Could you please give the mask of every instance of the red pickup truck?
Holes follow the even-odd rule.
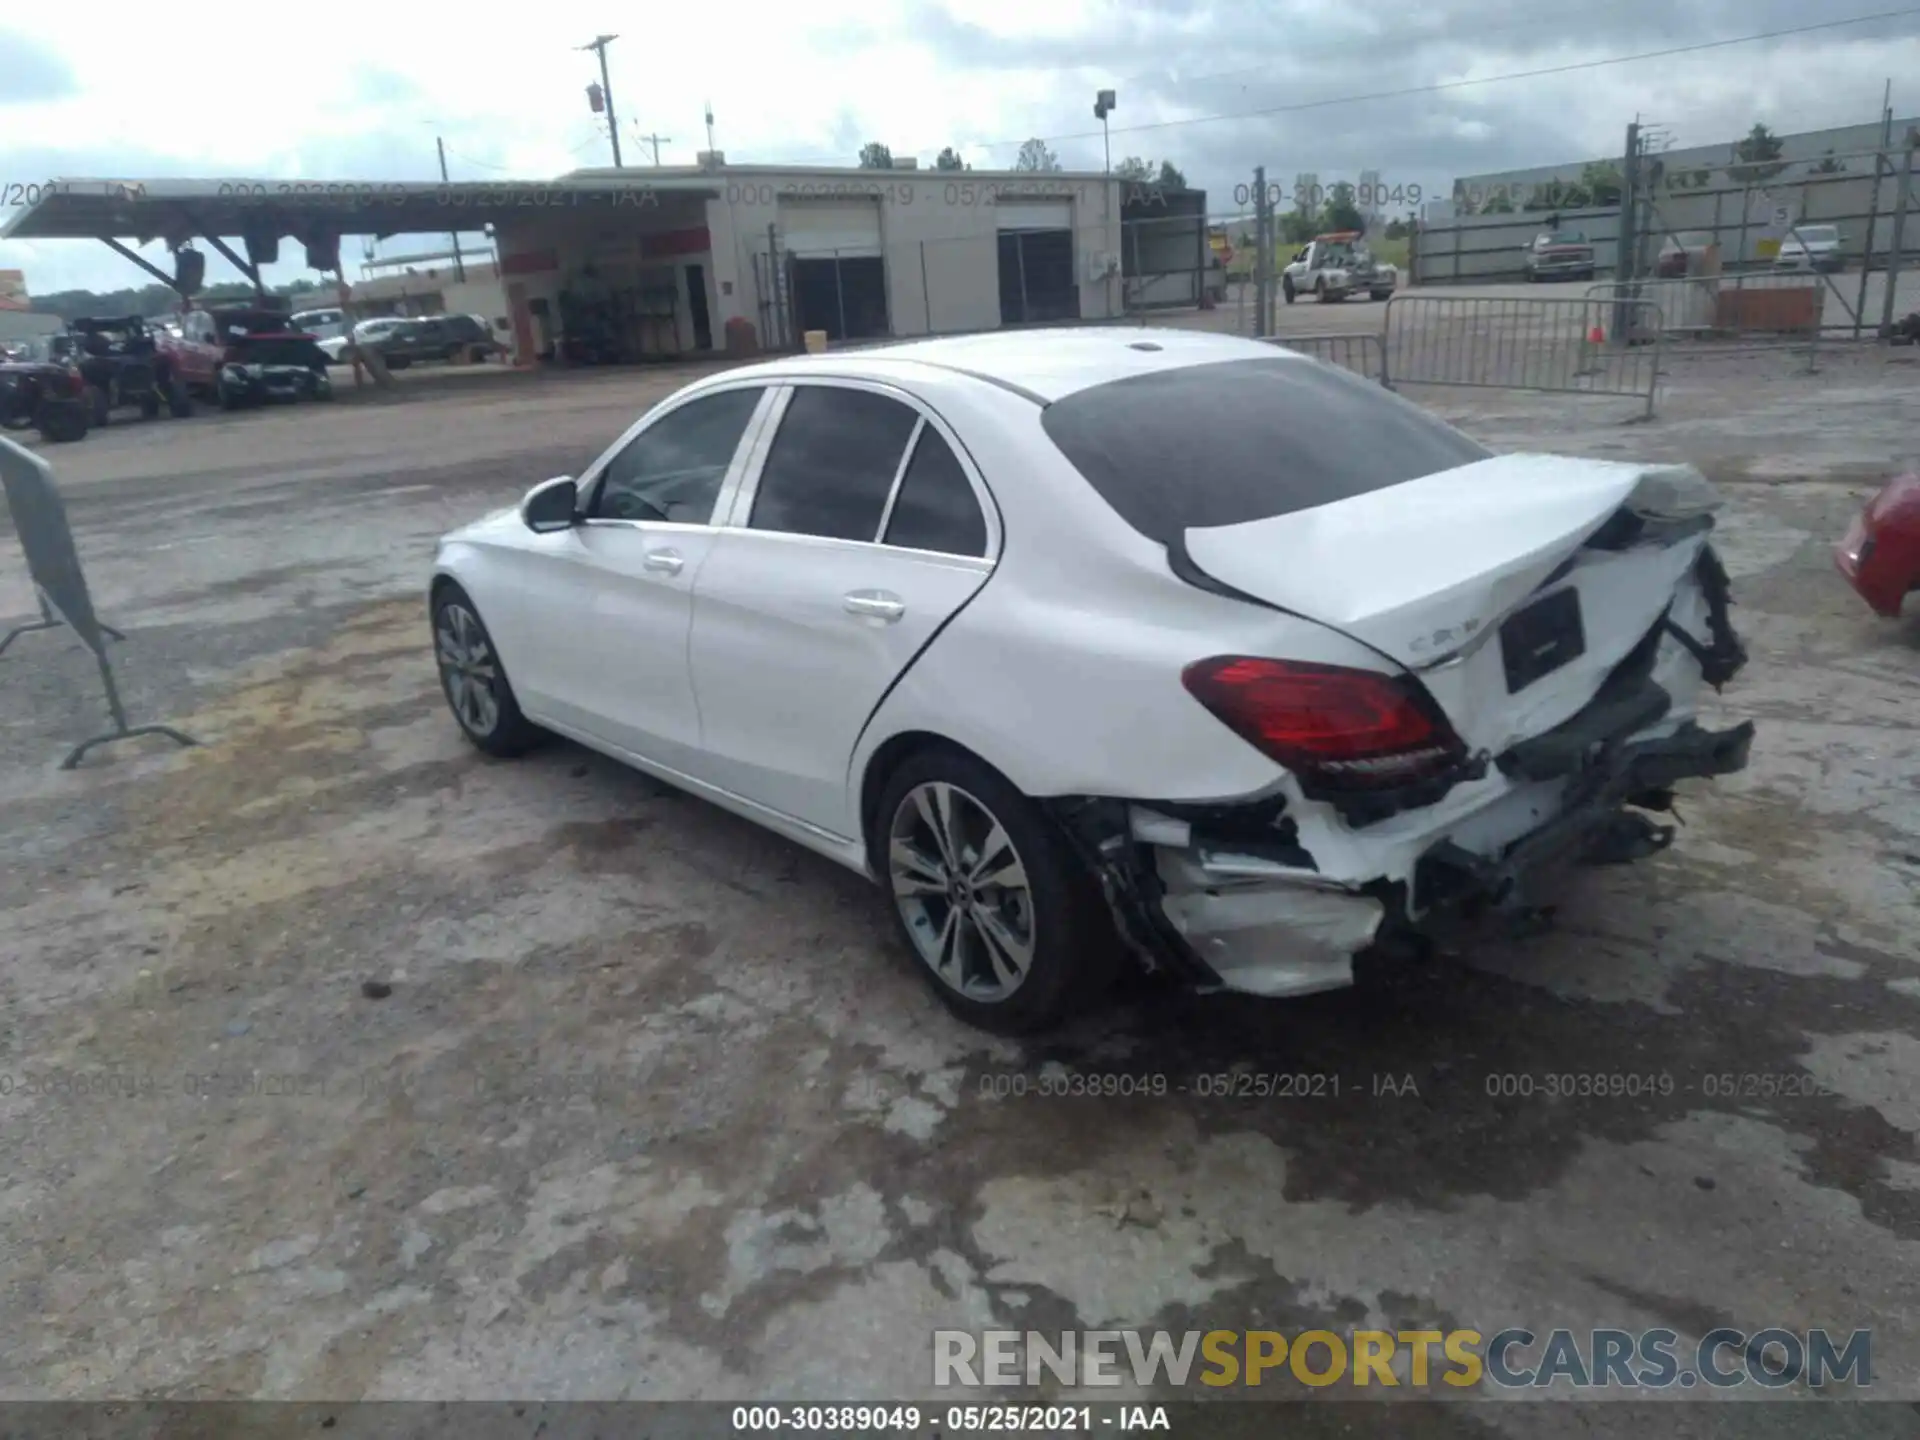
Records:
[[[227,410],[270,401],[326,400],[333,398],[326,357],[312,335],[293,329],[286,313],[266,307],[220,306],[187,311],[178,319],[179,333],[164,332],[158,345],[189,392],[214,401]]]

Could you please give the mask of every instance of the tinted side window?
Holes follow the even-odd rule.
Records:
[[[758,387],[724,391],[683,404],[636,436],[606,467],[591,510],[593,517],[708,524],[720,489],[748,423],[764,392]]]
[[[896,499],[884,541],[890,545],[970,557],[986,555],[987,529],[979,502],[956,456],[941,434],[930,425],[923,428]]]
[[[854,540],[875,540],[887,498],[919,415],[905,404],[874,392],[804,384],[792,395],[763,469],[748,527],[753,529]]]
[[[1427,412],[1345,369],[1296,357],[1275,357],[1160,370],[1094,386],[1057,401],[1042,412],[1042,428],[1112,509],[1146,537],[1171,546],[1188,529],[1245,523],[1321,506],[1487,458],[1492,452]]]

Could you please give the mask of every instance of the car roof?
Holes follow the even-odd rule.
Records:
[[[807,376],[884,380],[905,378],[921,365],[957,373],[1024,393],[1043,404],[1092,387],[1146,373],[1214,363],[1293,356],[1305,362],[1309,358],[1246,338],[1169,328],[1107,325],[1007,331],[889,343],[816,355],[786,357],[715,375],[714,381]]]

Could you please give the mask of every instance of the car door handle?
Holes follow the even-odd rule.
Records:
[[[845,610],[850,614],[878,619],[888,622],[896,621],[903,616],[906,608],[903,600],[887,592],[877,591],[856,591],[846,595],[843,600]]]
[[[685,560],[678,551],[671,549],[656,549],[645,553],[643,564],[646,569],[671,574],[678,574],[684,566]]]

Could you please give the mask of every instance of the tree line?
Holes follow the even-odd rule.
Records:
[[[1528,213],[1620,205],[1625,182],[1620,165],[1610,160],[1587,163],[1576,180],[1555,179],[1531,185],[1491,186],[1484,193],[1457,182],[1454,189],[1454,209],[1461,214]],[[1783,175],[1796,163],[1783,158],[1784,142],[1763,123],[1755,123],[1744,137],[1730,146],[1728,158],[1721,166],[1671,165],[1658,153],[1645,158],[1645,180],[1651,188],[1670,192],[1708,189],[1717,168],[1735,186],[1759,185]],[[1848,167],[1829,147],[1818,160],[1804,163],[1807,176],[1847,174]]]
[[[1167,189],[1187,189],[1187,181],[1182,171],[1169,160],[1155,162],[1139,156],[1128,156],[1113,166],[1111,172],[1115,178]],[[1041,139],[1037,137],[1023,142],[1012,168],[1016,172],[1043,173],[1060,172],[1063,168],[1056,153]],[[861,147],[857,159],[859,168],[886,170],[895,168],[894,157],[889,145],[873,140]],[[973,168],[953,146],[946,146],[937,154],[933,168],[937,171],[969,171]]]
[[[34,312],[54,315],[67,321],[85,317],[115,317],[133,315],[149,318],[179,310],[179,299],[172,287],[156,283],[101,292],[75,288],[32,297]],[[206,286],[193,297],[196,306],[249,302],[255,298],[254,288],[246,282],[222,282]],[[336,293],[332,280],[322,283],[307,279],[299,279],[272,287],[273,293],[290,298],[317,292],[323,300]]]

